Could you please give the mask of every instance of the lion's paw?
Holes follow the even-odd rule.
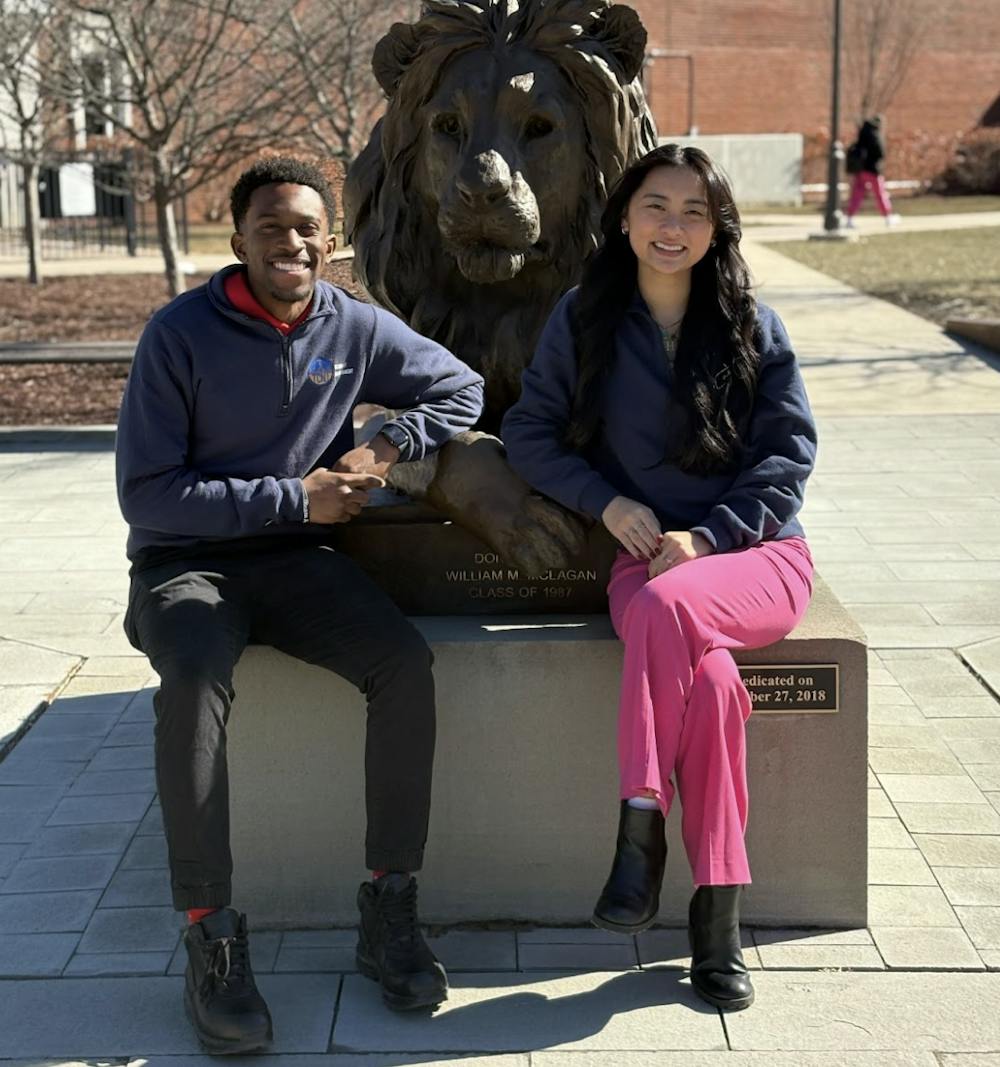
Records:
[[[495,527],[496,547],[504,560],[512,564],[527,576],[540,575],[550,570],[565,568],[581,555],[586,545],[586,529],[582,520],[556,503],[533,494],[525,498],[522,508],[505,530],[502,526]]]

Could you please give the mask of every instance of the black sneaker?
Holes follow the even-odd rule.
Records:
[[[437,1007],[447,998],[448,990],[446,971],[430,950],[419,928],[416,910],[417,884],[414,878],[405,874],[390,873],[372,882],[361,883],[358,896],[360,915],[359,940],[355,959],[360,973],[381,983],[384,1003],[393,1010],[402,1011]]]
[[[185,975],[185,1009],[198,1037],[207,1051],[217,1054],[238,1054],[266,1049],[272,1041],[272,1024],[267,1006],[256,987],[250,961],[246,921],[245,916],[228,907],[214,912],[186,928],[184,940],[189,959]]]

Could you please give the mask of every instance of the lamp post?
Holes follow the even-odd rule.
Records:
[[[833,19],[831,109],[830,142],[828,160],[828,188],[823,230],[831,234],[840,232],[841,214],[839,204],[839,191],[840,163],[843,156],[843,149],[839,139],[840,111],[840,66],[842,19],[842,0],[834,0]]]

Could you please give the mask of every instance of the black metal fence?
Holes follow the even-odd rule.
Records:
[[[39,181],[41,254],[43,261],[110,254],[137,256],[159,254],[154,205],[149,200],[136,195],[130,160],[104,157],[87,159],[93,166],[94,214],[65,214],[58,165],[42,169]],[[0,218],[0,258],[20,258],[28,254],[23,226],[4,225]],[[186,205],[183,199],[175,207],[180,245],[185,253],[188,249]]]

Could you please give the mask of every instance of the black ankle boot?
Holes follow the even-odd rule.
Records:
[[[593,924],[607,930],[628,934],[644,930],[652,924],[656,917],[667,852],[664,817],[659,809],[631,808],[624,799],[621,804],[616,850],[611,872],[597,903],[592,918]]]
[[[742,956],[739,926],[739,903],[742,886],[703,886],[696,890],[689,907],[689,937],[692,951],[691,970],[691,984],[702,999],[723,1010],[741,1010],[750,1006],[755,998],[748,971]]]
[[[250,961],[245,916],[228,907],[212,913],[200,921],[187,927],[183,937],[189,960],[185,976],[185,1008],[201,1044],[210,1052],[217,1054],[238,1054],[266,1049],[272,1041],[272,1024],[267,1006],[256,987]]]
[[[370,883],[362,883],[358,895],[358,904],[361,915],[356,961],[360,973],[381,983],[383,999],[387,1006],[398,1011],[437,1007],[448,995],[447,976],[441,963],[434,957],[419,928],[416,909],[417,882],[409,875],[390,873]]]

